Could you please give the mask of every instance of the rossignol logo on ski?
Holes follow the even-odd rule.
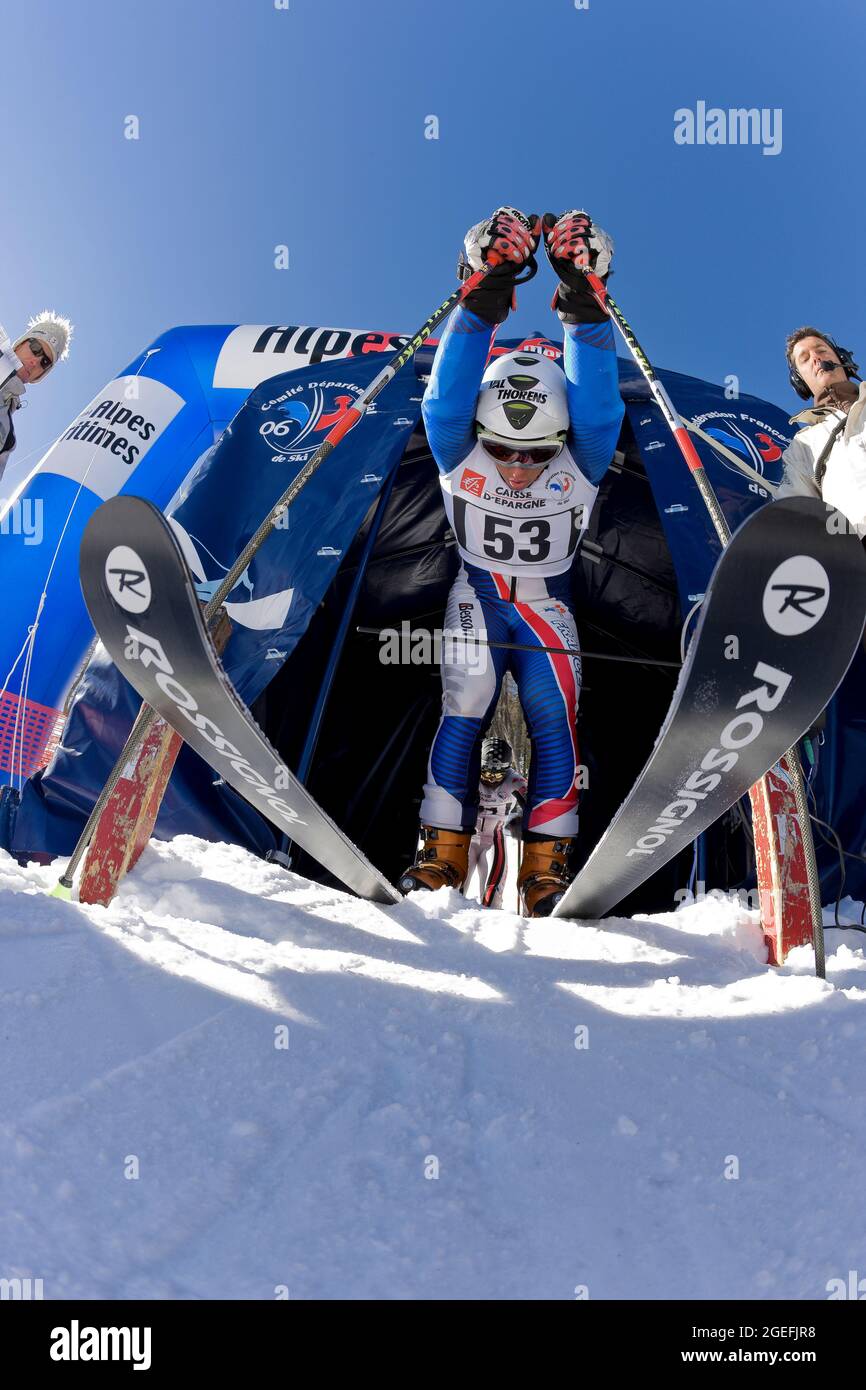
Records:
[[[159,640],[127,623],[124,656],[127,662],[137,661],[147,669],[153,668],[153,678],[163,693],[220,756],[225,758],[247,785],[250,792],[292,822],[304,824],[292,806],[288,804],[242,754],[240,750],[225,736],[217,724],[201,712],[194,697],[176,678],[174,669]]]
[[[752,672],[760,685],[740,697],[735,708],[745,712],[736,715],[726,724],[718,738],[718,745],[710,748],[703,756],[697,769],[689,775],[675,794],[675,798],[662,809],[655,821],[626,853],[627,857],[652,855],[664,845],[703,800],[721,783],[723,776],[735,768],[742,752],[761,735],[765,722],[763,716],[777,710],[791,683],[792,675],[759,661]],[[747,705],[754,705],[757,709],[744,711]]]
[[[785,636],[798,636],[808,631],[818,623],[826,611],[830,596],[830,583],[825,569],[816,559],[806,555],[798,555],[785,560],[776,568],[765,586],[763,598],[763,616],[769,627],[775,632]]]
[[[105,562],[105,578],[107,587],[114,601],[127,612],[137,614],[144,612],[150,605],[152,597],[151,583],[146,567],[138,554],[130,547],[123,545],[112,548]]]

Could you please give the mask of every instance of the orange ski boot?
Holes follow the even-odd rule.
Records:
[[[473,832],[421,825],[422,844],[416,855],[414,865],[402,875],[397,885],[401,892],[406,893],[420,889],[436,890],[442,887],[450,887],[462,890],[468,870],[469,847]]]
[[[518,888],[524,915],[531,917],[549,916],[555,906],[563,897],[572,878],[567,869],[568,853],[575,837],[558,838],[524,842],[520,868],[518,876]]]

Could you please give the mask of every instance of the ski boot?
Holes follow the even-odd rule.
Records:
[[[518,890],[524,914],[529,917],[540,917],[549,916],[556,905],[563,897],[570,882],[570,876],[567,870],[568,853],[575,837],[564,838],[529,841],[524,842],[518,878]]]
[[[401,892],[406,893],[420,889],[436,890],[442,887],[449,887],[461,890],[468,871],[468,857],[472,831],[453,830],[421,825],[422,844],[416,855],[414,865],[401,876],[397,885]]]

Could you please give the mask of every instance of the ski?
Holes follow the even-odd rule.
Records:
[[[169,522],[151,503],[133,496],[109,498],[93,515],[82,538],[80,572],[82,590],[93,624],[115,664],[140,695],[218,774],[331,873],[361,897],[393,904],[402,897],[316,803],[271,747],[226,676],[204,624],[193,581]]]
[[[722,554],[713,573],[671,705],[652,752],[632,791],[554,911],[554,916],[597,919],[605,914],[709,827],[792,748],[829,702],[848,670],[861,636],[866,614],[866,553],[856,536],[835,531],[832,512],[819,500],[794,498],[768,504],[745,521]]]
[[[79,902],[108,906],[113,899],[122,878],[134,868],[152,833],[161,802],[182,743],[180,736],[160,718],[149,729],[138,755],[130,758],[100,816],[86,854],[79,883]]]
[[[147,731],[137,754],[130,755],[100,816],[87,849],[79,882],[79,902],[107,906],[111,903],[123,878],[133,870],[152,835],[174,766],[184,741],[163,719],[155,718]],[[231,634],[231,621],[222,607],[207,626],[216,652],[220,656]],[[150,712],[148,705],[142,705],[137,724]]]

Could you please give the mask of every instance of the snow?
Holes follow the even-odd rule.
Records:
[[[716,897],[656,916],[582,925],[487,911],[451,891],[419,895],[387,910],[287,873],[236,848],[184,837],[151,846],[109,910],[49,897],[61,868],[22,867],[0,852],[0,1116],[0,1278],[42,1278],[46,1298],[827,1298],[827,1282],[865,1268],[861,1161],[866,1143],[866,936],[827,929],[827,982],[816,980],[810,950],[798,950],[782,971],[768,967],[755,912]],[[842,920],[859,921],[860,905],[845,901]]]

